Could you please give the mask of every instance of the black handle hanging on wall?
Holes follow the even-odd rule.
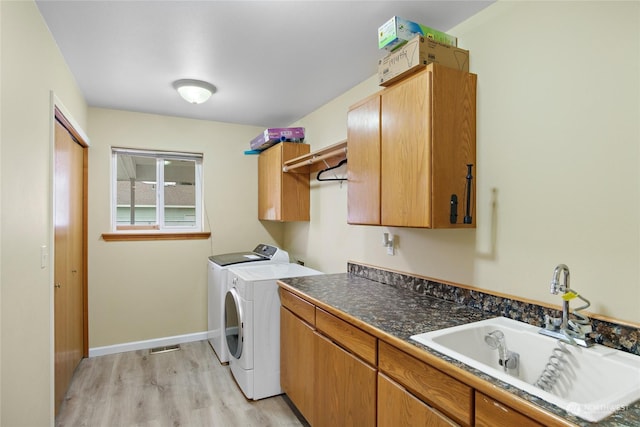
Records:
[[[467,164],[466,187],[466,206],[465,215],[463,221],[464,224],[472,224],[471,207],[471,193],[472,181],[473,177],[472,174],[472,170],[473,164]]]
[[[456,224],[458,215],[457,211],[458,207],[458,198],[456,194],[452,194],[451,196],[450,203],[450,223],[452,224]]]

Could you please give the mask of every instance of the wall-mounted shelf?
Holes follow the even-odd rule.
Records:
[[[325,169],[328,167],[336,166],[339,162],[347,158],[347,139],[343,141],[299,157],[288,160],[283,163],[283,172],[310,173]]]

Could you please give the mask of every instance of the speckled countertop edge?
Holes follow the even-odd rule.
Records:
[[[496,316],[502,316],[521,321],[542,328],[545,315],[558,318],[562,315],[559,309],[541,306],[530,301],[523,301],[511,296],[496,296],[478,289],[442,283],[431,279],[350,262],[347,267],[347,272],[365,278],[378,282],[410,290],[429,296],[478,309]],[[595,318],[590,318],[593,329],[592,336],[596,343],[612,348],[640,356],[640,328]]]
[[[591,423],[571,415],[562,409],[528,393],[492,377],[476,369],[440,353],[410,339],[411,335],[455,326],[494,317],[496,314],[458,303],[428,296],[414,290],[389,284],[382,283],[350,273],[341,273],[281,280],[289,286],[312,299],[316,300],[368,325],[384,334],[390,335],[452,364],[490,383],[579,426],[640,426],[640,400],[597,423]]]

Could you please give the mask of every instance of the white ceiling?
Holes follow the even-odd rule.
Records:
[[[90,106],[268,127],[287,126],[377,72],[377,60],[385,54],[377,48],[377,28],[395,14],[443,31],[447,31],[489,5],[492,1],[224,1],[94,1],[37,0],[38,7]],[[172,87],[172,81],[185,78],[205,80],[217,86],[217,92],[204,104],[192,105],[181,99]]]

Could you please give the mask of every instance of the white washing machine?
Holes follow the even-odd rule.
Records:
[[[207,337],[220,362],[224,364],[229,361],[227,347],[224,337],[224,299],[226,291],[227,270],[232,267],[250,266],[256,263],[265,264],[290,263],[289,256],[287,252],[274,246],[263,244],[259,244],[253,251],[221,254],[210,256],[208,262],[208,328]]]
[[[229,355],[229,365],[234,378],[247,398],[255,400],[281,394],[280,379],[280,304],[277,279],[323,274],[318,271],[293,263],[289,264],[255,265],[244,268],[230,268],[228,274],[228,290],[225,297],[225,332]]]

